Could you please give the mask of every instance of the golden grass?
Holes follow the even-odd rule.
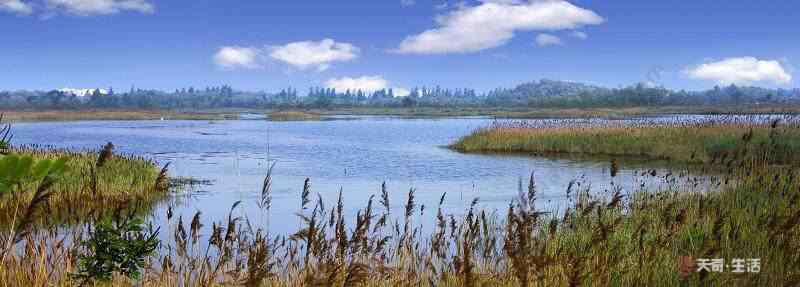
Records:
[[[321,115],[318,113],[303,111],[274,111],[269,114],[269,119],[275,121],[298,121],[317,120],[321,120]]]
[[[425,233],[414,220],[423,211],[414,201],[414,190],[409,191],[405,209],[389,211],[385,186],[377,205],[371,196],[352,222],[342,215],[342,198],[333,207],[320,201],[313,203],[309,184],[304,184],[303,200],[305,209],[297,212],[304,223],[295,233],[287,236],[269,234],[258,223],[237,216],[235,203],[227,220],[211,224],[211,233],[201,232],[202,216],[199,212],[191,219],[167,215],[173,239],[164,243],[158,255],[150,258],[142,280],[136,282],[117,276],[109,286],[332,286],[733,286],[796,286],[800,281],[800,255],[795,251],[800,243],[800,177],[797,169],[774,168],[751,156],[724,176],[733,180],[714,191],[698,192],[683,185],[672,185],[663,189],[625,191],[619,188],[602,193],[591,193],[586,184],[567,187],[570,209],[561,214],[545,214],[533,209],[538,193],[534,176],[504,214],[478,210],[475,202],[462,214],[445,214],[439,207],[432,231]],[[82,228],[73,228],[59,234],[44,229],[30,235],[0,264],[0,282],[20,286],[73,286],[67,274],[75,271],[75,255],[85,251],[70,243],[83,236]],[[759,273],[699,272],[691,265],[697,258],[724,258],[728,264],[733,258],[760,258],[761,269]],[[724,178],[706,182],[694,176],[671,174],[645,176],[666,181],[670,178],[714,186]],[[683,256],[691,257],[687,271],[682,273],[679,263]]]
[[[550,108],[520,107],[516,108],[508,107],[394,107],[361,107],[347,108],[313,109],[311,111],[326,115],[382,115],[408,117],[445,117],[468,116],[491,116],[501,118],[627,118],[635,116],[655,116],[669,114],[775,114],[796,113],[800,112],[800,106],[759,105],[761,106],[699,106],[695,107],[679,106],[649,107],[599,108]]]
[[[49,190],[52,194],[39,211],[39,224],[60,224],[85,221],[99,216],[108,211],[121,205],[128,205],[132,208],[148,211],[152,204],[164,198],[166,194],[163,190],[157,190],[154,184],[159,174],[159,170],[153,162],[142,158],[109,154],[103,165],[97,168],[98,152],[74,152],[59,150],[15,149],[10,152],[20,155],[31,155],[36,159],[54,159],[68,157],[66,173]],[[38,182],[29,182],[20,189],[27,192],[3,195],[0,199],[0,226],[5,226],[14,220],[17,213],[25,208],[32,198]],[[93,181],[93,172],[96,176]]]
[[[86,110],[56,110],[34,111],[0,111],[8,120],[21,121],[64,121],[87,120],[158,120],[163,118],[173,120],[207,120],[234,119],[238,118],[238,113],[228,112],[217,112],[213,111],[203,112],[184,112],[170,111],[148,110],[100,110],[88,109]]]
[[[749,149],[768,149],[770,158],[777,163],[794,163],[800,160],[800,128],[795,124],[780,125],[774,128],[769,124],[713,122],[709,123],[665,125],[657,124],[631,125],[599,125],[556,127],[529,127],[517,125],[496,124],[487,128],[478,130],[454,143],[451,147],[461,152],[504,153],[562,154],[601,155],[623,157],[638,157],[646,159],[664,159],[676,162],[705,163],[718,158],[722,164],[735,154],[745,152]]]
[[[277,111],[268,112],[268,115],[274,114],[276,120],[315,120],[324,115],[384,115],[408,117],[446,117],[469,116],[492,116],[502,118],[623,118],[635,116],[645,116],[671,114],[755,114],[800,113],[800,106],[759,105],[761,106],[703,106],[695,107],[675,106],[653,107],[601,108],[546,108],[524,107],[517,108],[501,107],[416,107],[412,108],[392,107],[364,107],[320,109]],[[206,120],[237,119],[242,112],[260,113],[265,111],[258,109],[248,109],[215,109],[196,111],[162,110],[87,109],[73,110],[32,110],[28,111],[10,110],[0,111],[0,114],[5,114],[7,119],[17,121],[126,120],[156,120],[160,119],[193,120]]]

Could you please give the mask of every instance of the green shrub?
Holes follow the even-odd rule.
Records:
[[[53,178],[62,174],[65,170],[66,158],[54,159],[56,160],[48,159],[35,160],[32,156],[28,155],[22,156],[12,154],[0,156],[0,195],[6,194],[14,191],[27,183],[36,183],[49,176]]]
[[[116,273],[123,275],[131,279],[138,279],[147,257],[153,255],[160,243],[158,236],[158,230],[152,231],[146,231],[143,227],[143,220],[139,218],[119,220],[114,221],[107,219],[96,224],[90,234],[89,238],[81,242],[81,246],[87,249],[88,253],[78,256],[78,272],[73,276],[82,282],[101,281],[110,281]]]

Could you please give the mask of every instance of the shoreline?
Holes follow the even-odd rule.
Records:
[[[314,120],[324,120],[330,117],[341,116],[392,116],[410,118],[490,117],[512,119],[571,118],[596,118],[617,119],[635,117],[647,117],[667,115],[685,115],[689,114],[706,115],[731,114],[753,115],[758,114],[800,114],[800,107],[763,106],[737,107],[715,106],[717,107],[660,107],[656,108],[646,107],[616,108],[556,108],[550,109],[528,108],[365,108],[305,109],[230,109],[189,111],[173,110],[114,110],[92,109],[68,110],[32,110],[28,111],[0,110],[5,119],[20,122],[49,121],[119,120],[210,120],[241,119],[241,114],[252,114],[263,115],[265,119],[269,119],[271,113],[305,113],[319,115]]]

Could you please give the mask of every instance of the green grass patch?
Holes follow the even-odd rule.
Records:
[[[780,125],[776,127],[757,124],[705,124],[628,126],[543,127],[545,128],[509,126],[496,124],[487,128],[478,130],[460,139],[451,145],[453,149],[468,153],[512,153],[600,155],[626,157],[638,157],[650,159],[662,159],[683,163],[726,162],[742,154],[758,150],[770,151],[766,154],[774,163],[793,163],[800,160],[800,128],[794,125]]]
[[[48,189],[48,198],[36,211],[36,224],[61,224],[79,222],[95,218],[118,208],[147,211],[156,202],[164,198],[166,194],[165,189],[155,186],[160,171],[153,162],[139,157],[111,155],[103,162],[102,166],[98,166],[98,152],[75,152],[59,150],[13,149],[9,153],[22,157],[29,157],[35,161],[44,160],[66,159],[66,167],[64,172]],[[33,198],[42,181],[38,180],[27,180],[21,182],[13,192],[0,195],[0,226],[5,226],[15,221],[19,222],[21,216]]]

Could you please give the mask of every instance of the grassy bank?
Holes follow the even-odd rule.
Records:
[[[375,107],[353,108],[313,109],[314,112],[326,115],[377,115],[411,117],[447,117],[470,116],[489,116],[501,118],[624,118],[636,116],[652,116],[668,114],[773,114],[796,113],[800,112],[800,107],[788,106],[703,106],[699,107],[673,106],[666,106],[662,107],[638,107],[616,108],[547,108],[525,107],[516,108],[500,107],[423,107],[407,108],[393,107],[381,108]]]
[[[28,158],[36,162],[47,160],[66,159],[64,173],[47,188],[47,198],[34,212],[40,216],[35,216],[36,225],[52,225],[87,221],[112,211],[118,207],[146,211],[156,202],[165,197],[166,193],[155,185],[160,172],[153,162],[148,160],[131,156],[118,156],[109,151],[107,156],[98,156],[103,152],[75,152],[58,150],[31,148],[9,150],[11,154],[23,159]],[[37,196],[37,190],[43,185],[41,180],[23,179],[12,193],[0,195],[0,226],[4,227],[19,221],[24,212]]]
[[[664,107],[593,108],[546,108],[524,107],[518,108],[496,107],[416,107],[412,108],[392,107],[381,108],[377,107],[336,108],[324,109],[312,108],[301,111],[290,111],[255,109],[194,110],[188,111],[154,110],[92,110],[0,111],[5,114],[7,119],[18,121],[116,120],[154,120],[161,119],[206,120],[237,119],[240,113],[248,113],[265,114],[278,120],[315,120],[322,116],[345,115],[364,115],[414,117],[443,117],[488,116],[502,118],[622,118],[638,116],[652,116],[668,114],[755,114],[800,113],[800,107],[790,106],[705,106],[699,107],[668,106]]]
[[[161,119],[176,120],[207,120],[238,119],[239,112],[223,111],[194,111],[190,112],[172,111],[146,110],[49,110],[47,111],[0,111],[0,113],[4,114],[6,119],[16,121],[63,121],[86,120],[157,120]]]
[[[320,120],[321,116],[319,113],[303,111],[274,111],[269,114],[269,119],[275,121],[299,121]]]
[[[663,159],[675,162],[704,163],[717,159],[722,163],[726,163],[736,154],[754,150],[762,150],[769,151],[767,155],[774,163],[797,163],[800,158],[800,127],[796,122],[742,121],[727,121],[723,119],[718,121],[681,122],[668,124],[642,122],[630,124],[588,124],[530,125],[525,122],[496,122],[490,126],[476,131],[451,145],[456,150],[469,153],[517,153],[540,154],[572,154],[635,157],[649,159]]]

